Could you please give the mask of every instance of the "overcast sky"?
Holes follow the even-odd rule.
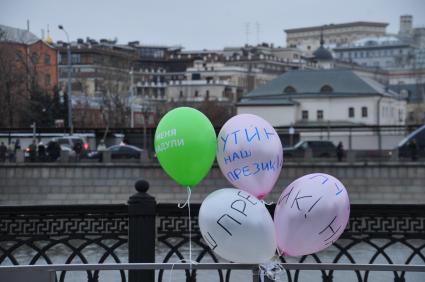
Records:
[[[143,44],[180,45],[190,50],[197,49],[217,49],[227,46],[239,46],[246,43],[255,44],[259,41],[273,43],[277,46],[285,46],[285,36],[284,29],[356,21],[373,21],[390,23],[387,32],[398,32],[399,16],[403,14],[412,14],[414,25],[425,27],[425,0],[355,0],[351,1],[339,0],[219,0],[212,1],[196,0],[114,0],[67,0],[0,0],[0,24],[26,29],[26,20],[30,20],[30,31],[41,37],[41,30],[50,26],[50,34],[54,40],[65,40],[64,34],[56,27],[61,23],[69,33],[71,40],[89,37],[96,39],[105,38],[118,38],[120,43],[137,40]],[[247,36],[247,23],[249,23],[249,36]]]

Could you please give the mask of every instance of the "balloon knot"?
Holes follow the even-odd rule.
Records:
[[[282,273],[284,269],[281,263],[276,259],[278,258],[273,258],[272,261],[259,265],[260,275],[262,277],[266,276],[270,279],[274,281],[276,281]]]

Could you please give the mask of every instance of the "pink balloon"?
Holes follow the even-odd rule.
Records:
[[[277,133],[269,123],[260,117],[250,114],[242,114],[233,117],[226,122],[218,134],[217,159],[220,168],[225,177],[229,180],[231,184],[240,189],[252,194],[260,199],[264,198],[272,189],[280,174],[283,162],[282,144]]]
[[[276,206],[274,218],[278,247],[282,254],[292,256],[299,256],[311,254],[322,250],[333,244],[343,232],[349,220],[350,206],[348,195],[344,185],[337,179],[330,175],[322,173],[314,173],[303,176],[297,179],[288,186],[282,193]]]

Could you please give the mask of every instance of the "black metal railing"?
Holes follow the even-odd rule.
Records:
[[[139,193],[133,196],[127,205],[96,205],[0,207],[0,265],[40,264],[107,263],[146,262],[154,259],[158,262],[171,263],[182,261],[189,261],[189,244],[192,244],[192,259],[202,263],[223,262],[223,260],[214,254],[203,240],[199,231],[197,216],[200,204],[191,204],[191,221],[187,215],[187,208],[181,209],[173,204],[152,204],[155,200],[146,194],[146,189],[139,189]],[[425,205],[352,205],[350,222],[341,238],[327,250],[313,255],[296,258],[280,258],[283,263],[306,263],[399,264],[425,264]],[[350,273],[332,270],[307,271],[298,269],[288,269],[283,272],[287,281],[317,281],[319,276],[325,281],[425,281],[425,273],[408,275],[405,271],[386,272],[378,277],[376,272],[355,270]],[[187,281],[241,281],[253,276],[249,270],[244,273],[230,269],[219,269],[215,271],[202,271],[195,269],[186,269],[174,281],[179,281],[179,277]],[[170,274],[168,270],[144,270],[130,271],[130,277],[125,269],[114,271],[115,281],[151,281],[136,278],[149,277],[158,281],[167,281]],[[86,271],[85,280],[90,281],[101,281],[102,276],[99,269]],[[57,281],[83,281],[74,277],[64,270],[57,273]],[[188,233],[190,223],[192,228],[192,234]],[[147,199],[151,202],[150,206],[145,204]],[[140,205],[138,209],[133,206]],[[154,257],[148,257],[153,253]]]

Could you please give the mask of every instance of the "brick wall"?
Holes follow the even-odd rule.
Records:
[[[116,164],[81,164],[0,164],[0,205],[64,204],[119,203],[125,203],[131,195],[135,193],[134,186],[135,181],[143,178],[150,182],[149,193],[157,198],[157,202],[168,202],[175,203],[185,201],[187,196],[185,188],[179,185],[166,175],[158,165]],[[410,203],[425,203],[425,164],[414,163],[396,164],[343,164],[339,163],[291,164],[287,163],[284,167],[279,180],[267,201],[276,201],[285,186],[297,178],[308,173],[319,172],[328,173],[340,179],[347,189],[352,203],[389,203],[393,204]],[[218,188],[231,187],[222,175],[218,167],[214,167],[206,178],[198,185],[192,189],[192,202],[200,202],[211,192]]]

